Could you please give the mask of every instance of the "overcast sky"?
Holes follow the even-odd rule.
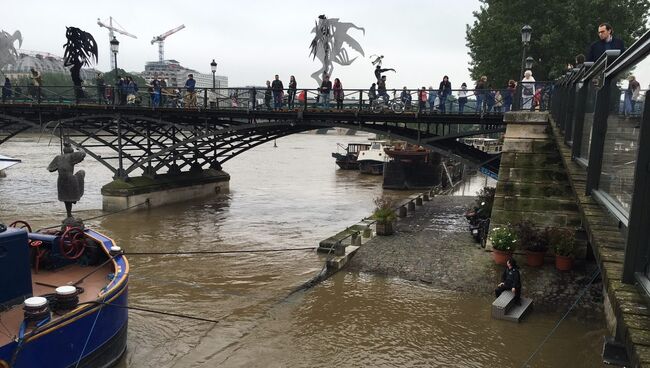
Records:
[[[154,36],[183,24],[187,27],[168,38],[165,44],[165,59],[177,59],[182,65],[208,74],[213,57],[218,63],[217,74],[229,76],[229,86],[260,85],[277,73],[287,85],[289,75],[296,75],[298,86],[313,88],[315,83],[309,76],[322,65],[309,57],[309,45],[314,36],[310,32],[318,15],[322,14],[364,27],[366,32],[351,30],[350,34],[363,46],[366,57],[361,56],[350,66],[344,67],[334,64],[333,77],[339,77],[345,88],[367,88],[374,80],[369,55],[384,54],[384,67],[394,67],[398,73],[388,73],[388,88],[438,86],[444,75],[448,75],[455,89],[464,81],[470,85],[465,30],[466,24],[473,22],[472,12],[480,7],[477,0],[440,1],[418,0],[407,2],[378,0],[372,1],[333,0],[327,1],[262,1],[255,0],[233,1],[64,1],[43,1],[25,0],[3,7],[2,29],[10,33],[20,29],[23,36],[23,49],[63,55],[62,46],[65,42],[65,26],[75,26],[93,34],[99,45],[99,62],[97,68],[104,71],[110,69],[108,30],[97,25],[97,17],[106,22],[111,15],[129,32],[136,35],[138,40],[117,34],[120,45],[118,66],[129,71],[143,71],[145,62],[158,59],[158,47],[149,43]],[[359,55],[348,48],[351,56]]]

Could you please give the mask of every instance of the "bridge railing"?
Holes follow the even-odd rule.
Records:
[[[642,283],[650,295],[650,236],[646,226],[650,221],[646,208],[650,208],[650,195],[646,193],[650,187],[650,114],[649,91],[640,84],[650,82],[650,33],[649,31],[622,54],[617,50],[609,50],[594,63],[586,63],[580,68],[575,68],[556,81],[554,90],[552,115],[557,126],[564,135],[564,143],[571,147],[572,159],[587,170],[586,194],[591,196],[611,213],[618,222],[627,241],[623,281]]]
[[[199,88],[192,91],[178,87],[153,88],[149,86],[115,88],[114,86],[85,85],[79,88],[72,86],[11,86],[3,88],[2,103],[110,105],[157,108],[186,108],[252,110],[293,110],[326,109],[332,111],[365,110],[390,111],[391,101],[399,101],[403,104],[405,112],[417,112],[425,114],[446,113],[456,114],[501,113],[516,109],[545,110],[551,106],[549,99],[552,83],[544,82],[536,82],[523,89],[496,88],[478,89],[455,89],[444,93],[436,89],[389,89],[383,92],[366,89],[351,89],[333,90],[324,95],[320,89],[303,89],[275,91],[262,87]],[[373,104],[386,100],[385,105],[373,108]]]

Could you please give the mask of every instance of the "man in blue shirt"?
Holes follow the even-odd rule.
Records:
[[[600,39],[592,44],[589,51],[587,61],[591,62],[595,62],[606,50],[621,50],[621,54],[625,49],[624,44],[622,40],[617,38],[613,37],[613,29],[611,25],[607,23],[601,23],[598,28],[598,34]]]
[[[197,107],[197,100],[196,96],[195,87],[196,82],[193,78],[193,74],[189,74],[187,79],[185,83],[185,87],[187,91],[186,99],[185,104],[186,102],[186,107]]]

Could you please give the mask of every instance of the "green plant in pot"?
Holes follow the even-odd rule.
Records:
[[[555,261],[556,269],[563,271],[567,271],[572,269],[575,252],[575,232],[568,229],[560,228],[547,228],[546,232],[549,242],[553,249],[556,257]]]
[[[536,267],[542,266],[544,262],[544,257],[548,249],[548,241],[544,231],[540,231],[531,220],[523,220],[513,226],[516,232],[519,246],[526,250],[526,262],[529,266]]]
[[[489,236],[493,249],[492,253],[495,263],[505,265],[506,263],[507,259],[511,257],[517,245],[517,240],[516,233],[509,224],[505,226],[502,226],[491,229]]]
[[[393,222],[396,218],[395,209],[394,210],[395,205],[393,200],[389,197],[384,196],[375,198],[374,202],[376,207],[373,213],[372,217],[376,222],[376,229],[377,235],[391,235],[394,233],[393,226]]]

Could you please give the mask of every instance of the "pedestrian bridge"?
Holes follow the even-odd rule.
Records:
[[[396,113],[389,110],[372,111],[357,103],[349,104],[340,110],[318,108],[305,104],[289,109],[266,110],[259,106],[225,107],[220,104],[204,104],[197,107],[153,107],[43,100],[15,100],[0,104],[0,145],[16,135],[29,129],[37,129],[66,139],[111,170],[117,180],[143,174],[151,176],[164,173],[177,173],[205,168],[220,169],[225,162],[263,143],[289,135],[317,129],[339,127],[379,134],[420,145],[496,176],[499,157],[459,142],[456,138],[502,133],[506,127],[501,113],[474,113],[411,111]]]

